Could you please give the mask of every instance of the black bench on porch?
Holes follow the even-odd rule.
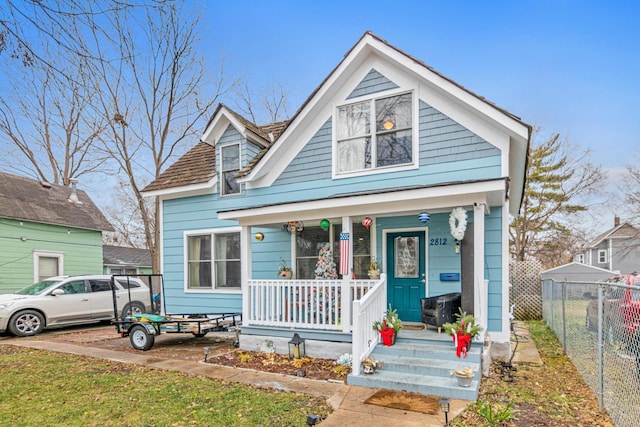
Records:
[[[421,312],[422,322],[424,323],[438,328],[440,334],[442,325],[446,323],[450,323],[455,321],[455,316],[461,306],[461,293],[457,292],[426,298],[421,298]]]

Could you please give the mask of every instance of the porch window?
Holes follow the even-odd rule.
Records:
[[[239,289],[241,285],[240,244],[240,232],[213,232],[206,234],[187,236],[187,272],[188,289]]]
[[[313,227],[305,226],[304,231],[296,234],[296,277],[300,279],[314,279],[316,266],[320,249],[329,243],[333,256],[337,268],[339,261],[339,237],[341,230],[340,224],[332,224],[330,230],[323,230],[319,227]],[[362,224],[353,222],[353,242],[354,272],[357,279],[366,279],[371,256],[371,246],[370,231],[365,228]]]
[[[337,145],[337,163],[338,173],[354,172],[390,166],[410,164],[414,163],[412,136],[412,93],[406,93],[397,96],[375,99],[339,107],[337,111],[337,127],[336,131]]]
[[[221,191],[222,195],[236,194],[240,193],[240,186],[237,181],[236,176],[240,168],[240,148],[239,144],[233,144],[221,148],[221,171],[222,175],[221,186]]]

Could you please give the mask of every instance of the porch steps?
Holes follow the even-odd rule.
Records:
[[[458,359],[455,354],[455,349],[451,340],[433,339],[422,339],[403,336],[401,332],[394,345],[390,347],[385,347],[380,344],[375,348],[372,354],[374,359],[383,362],[383,366],[373,374],[348,375],[347,384],[372,388],[380,388],[413,392],[424,394],[472,401],[477,400],[479,390],[481,373],[481,344],[474,342],[466,358]],[[470,367],[476,373],[470,387],[462,387],[458,385],[456,378],[451,376],[450,371]]]

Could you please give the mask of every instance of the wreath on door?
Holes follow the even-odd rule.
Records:
[[[463,239],[466,230],[467,224],[467,214],[465,209],[461,207],[457,207],[452,210],[450,216],[449,221],[451,233],[454,238],[459,241]]]

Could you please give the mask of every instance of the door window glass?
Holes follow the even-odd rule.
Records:
[[[394,263],[394,278],[417,278],[419,273],[419,268],[418,264],[419,260],[419,237],[406,237],[398,236],[394,242],[394,252],[395,256]]]

